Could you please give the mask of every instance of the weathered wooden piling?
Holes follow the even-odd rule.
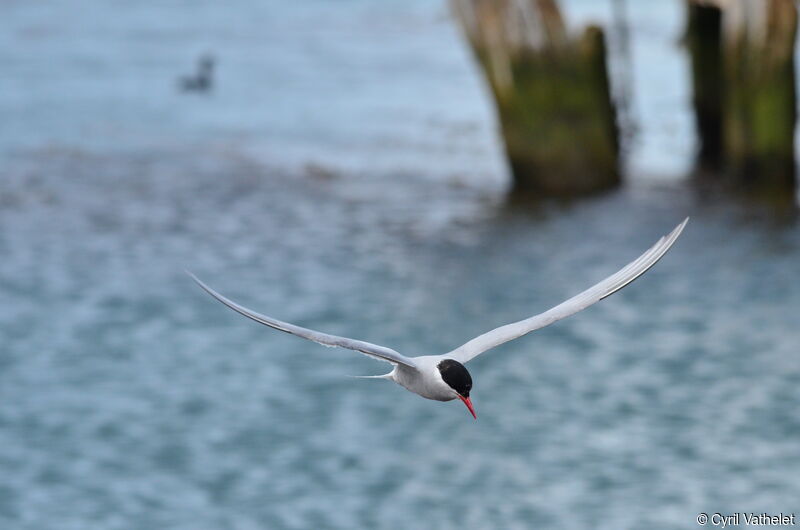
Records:
[[[695,109],[701,141],[700,160],[707,162],[719,157],[725,169],[739,183],[755,189],[794,192],[795,180],[794,132],[797,116],[794,53],[797,24],[797,9],[793,0],[686,0],[688,8],[687,40],[693,66]]]
[[[699,147],[697,155],[697,166],[703,170],[720,170],[722,162],[722,95],[723,91],[722,28],[722,12],[717,6],[693,1],[687,1],[687,19],[686,42],[689,52],[691,63],[693,102],[699,141]]]
[[[451,0],[452,7],[485,74],[494,96],[506,149],[516,188],[554,195],[580,195],[611,188],[620,182],[618,162],[619,140],[606,63],[606,47],[603,31],[596,27],[588,27],[578,39],[568,34],[556,0]]]

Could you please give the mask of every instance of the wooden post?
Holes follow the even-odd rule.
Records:
[[[697,157],[697,164],[700,170],[720,170],[722,161],[722,106],[723,83],[722,34],[722,11],[716,6],[690,0],[687,4],[687,18],[686,43],[690,54],[693,92],[693,103],[699,140],[699,147]]]
[[[495,99],[508,158],[514,177],[515,188],[553,195],[577,195],[595,192],[617,186],[620,180],[618,165],[619,141],[606,64],[606,47],[603,31],[596,27],[588,27],[578,39],[568,35],[556,0],[451,0],[452,6],[483,69]]]
[[[695,108],[702,145],[701,156],[712,160],[717,143],[717,112],[721,110],[721,150],[725,166],[736,182],[761,191],[794,193],[795,177],[794,131],[797,117],[794,54],[797,25],[797,9],[793,0],[688,0],[689,21],[687,38],[692,58],[695,90]],[[722,30],[717,36],[714,28],[720,24],[713,20],[720,16]],[[721,59],[717,68],[712,64],[718,52]]]
[[[793,188],[795,178],[794,135],[796,119],[796,97],[794,59],[794,50],[797,22],[797,13],[793,0],[760,0],[741,20],[734,23],[726,36],[725,68],[729,85],[725,102],[725,143],[732,167],[745,183],[770,188]],[[757,21],[750,17],[758,16],[762,18]]]

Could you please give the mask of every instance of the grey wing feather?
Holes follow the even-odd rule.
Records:
[[[689,220],[688,217],[668,235],[661,237],[658,242],[638,258],[616,273],[588,289],[545,312],[526,319],[497,328],[473,339],[444,356],[464,363],[484,352],[499,345],[549,325],[561,319],[568,317],[615,293],[635,280],[655,264],[674,244]]]
[[[328,347],[339,347],[357,351],[376,358],[395,364],[401,364],[413,368],[417,368],[413,360],[392,349],[362,341],[336,336],[315,331],[278,320],[258,313],[248,309],[225,297],[208,286],[187,270],[189,275],[200,287],[217,300],[231,309],[257,322],[281,331],[292,334]]]

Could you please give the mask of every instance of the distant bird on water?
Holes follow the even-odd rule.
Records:
[[[191,91],[202,92],[209,91],[213,86],[213,71],[215,63],[213,56],[207,54],[200,57],[197,66],[197,70],[193,75],[183,76],[178,80],[179,87],[184,91]]]
[[[250,310],[230,300],[212,289],[192,274],[188,273],[206,292],[231,309],[257,322],[329,347],[339,347],[357,351],[372,357],[391,363],[394,367],[392,371],[384,375],[367,377],[388,379],[427,399],[442,401],[460,399],[476,419],[476,415],[470,397],[472,379],[464,364],[485,351],[539,329],[572,315],[613,294],[632,282],[653,266],[672,247],[688,222],[688,217],[669,234],[661,238],[650,249],[616,273],[588,289],[545,312],[520,321],[499,327],[475,338],[446,354],[411,357],[407,357],[392,349],[362,341],[322,333],[277,320]]]

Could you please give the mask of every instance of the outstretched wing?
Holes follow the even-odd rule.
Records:
[[[362,341],[336,336],[315,331],[278,320],[258,313],[248,309],[225,297],[208,286],[191,273],[187,271],[189,275],[200,287],[217,300],[231,309],[257,322],[281,331],[292,334],[328,347],[339,347],[357,351],[370,356],[395,364],[401,364],[413,368],[417,368],[413,360],[392,349]]]
[[[653,246],[638,258],[616,273],[588,289],[545,312],[517,322],[502,326],[476,337],[444,356],[464,363],[492,348],[572,315],[613,294],[632,282],[653,266],[673,245],[683,230],[689,219],[688,217],[669,234],[663,237]]]

